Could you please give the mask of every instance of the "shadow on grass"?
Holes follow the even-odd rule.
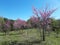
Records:
[[[9,42],[11,41],[6,41],[1,44],[3,45],[31,45],[36,44],[40,44],[42,42],[39,40],[37,40],[30,42],[27,40],[22,42],[14,41]]]

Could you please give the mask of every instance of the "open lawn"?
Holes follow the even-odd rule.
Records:
[[[41,41],[42,37],[41,39],[39,30],[35,29],[24,29],[26,30],[21,31],[23,30],[17,31],[12,31],[8,33],[5,35],[5,33],[1,32],[0,33],[0,45],[12,45],[16,44],[14,45],[60,45],[60,33],[59,36],[57,39],[54,32],[51,32],[50,36],[46,36],[46,41],[42,42],[44,41]],[[14,43],[14,44],[13,44],[13,43]]]

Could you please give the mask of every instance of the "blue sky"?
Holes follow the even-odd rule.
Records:
[[[19,18],[25,20],[29,19],[33,14],[32,7],[33,6],[34,6],[39,9],[41,9],[45,8],[46,4],[48,4],[49,9],[52,8],[50,9],[55,8],[59,8],[52,14],[52,18],[53,17],[57,19],[60,19],[60,0],[0,0],[0,16],[5,17],[10,19],[14,19],[14,20]]]

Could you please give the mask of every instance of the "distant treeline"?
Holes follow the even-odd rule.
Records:
[[[13,20],[6,18],[0,17],[0,31],[2,32],[11,31],[23,29],[36,28],[41,28],[41,24],[43,24],[41,22],[43,21],[41,21],[37,18],[36,17],[32,17],[26,21],[21,19]],[[53,28],[51,29],[60,28],[60,19],[57,19],[57,20],[53,18],[49,18],[50,21],[48,25],[49,25]]]

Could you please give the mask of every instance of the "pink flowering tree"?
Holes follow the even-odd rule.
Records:
[[[39,21],[37,17],[33,16],[28,20],[28,22],[31,26],[33,28],[38,28]]]
[[[50,17],[53,12],[57,10],[56,9],[48,10],[47,11],[47,6],[43,11],[41,10],[37,10],[34,6],[33,8],[33,12],[36,17],[41,21],[40,23],[43,30],[43,41],[45,41],[45,32],[46,28],[51,21],[52,20],[49,20]]]
[[[23,33],[23,29],[25,29],[29,26],[31,25],[27,24],[27,22],[23,20],[19,19],[18,19],[14,22],[13,26],[15,30],[20,30],[20,32],[18,33],[22,34]]]
[[[10,21],[8,20],[3,24],[3,28],[2,26],[3,30],[4,33],[5,31],[5,35],[7,31],[8,32],[9,31],[11,26],[10,25]]]
[[[22,29],[26,27],[27,27],[27,22],[23,20],[19,19],[18,19],[14,22],[13,27],[16,29]]]

